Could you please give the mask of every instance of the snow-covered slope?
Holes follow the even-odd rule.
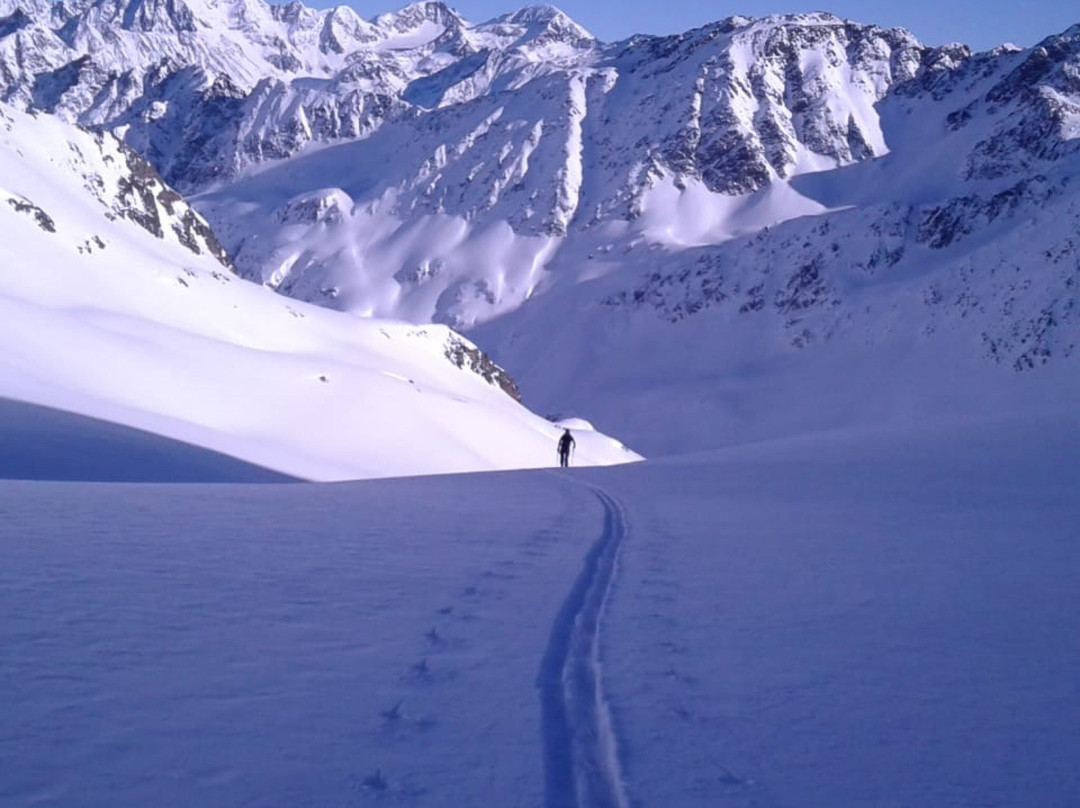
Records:
[[[842,169],[801,175],[748,196],[766,210],[783,211],[783,192],[816,202],[821,211],[694,247],[660,239],[628,247],[617,240],[561,263],[570,280],[529,301],[515,313],[472,333],[518,376],[527,397],[543,406],[546,394],[587,407],[651,453],[884,419],[915,419],[932,413],[1061,408],[1079,395],[1076,351],[1080,341],[1080,133],[1075,124],[1080,91],[1072,77],[1080,67],[1079,26],[1025,51],[1008,48],[982,55],[946,54],[881,100],[875,108],[891,152]],[[671,189],[666,198],[673,223],[686,223],[678,207],[691,192]],[[685,416],[680,428],[658,414],[674,411]],[[688,210],[709,211],[707,200]]]
[[[514,398],[513,382],[471,344],[443,326],[418,327],[357,318],[290,301],[236,277],[205,222],[136,155],[110,135],[83,132],[53,117],[0,110],[0,395],[123,424],[204,447],[303,478],[336,479],[554,464],[557,427],[525,410]],[[578,463],[630,460],[637,456],[596,432],[578,431]]]
[[[0,482],[0,692],[6,694],[0,732],[0,790],[5,806],[416,806],[642,805],[678,808],[980,805],[1071,806],[1080,802],[1077,669],[1080,665],[1077,422],[1027,420],[835,434],[617,468],[283,486],[146,486]],[[590,801],[573,798],[577,783],[594,790]]]
[[[208,449],[194,446],[147,432],[65,411],[7,399],[0,399],[0,479],[97,482],[180,483],[291,482],[295,479]]]

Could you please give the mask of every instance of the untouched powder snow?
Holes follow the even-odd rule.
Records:
[[[0,109],[0,334],[0,396],[109,421],[224,453],[289,475],[324,480],[555,465],[558,427],[531,413],[470,366],[481,361],[472,345],[446,328],[361,319],[290,300],[236,277],[213,253],[218,247],[203,222],[143,164],[109,135],[91,135],[53,118]],[[639,456],[597,431],[578,433],[578,463],[626,462]]]
[[[885,431],[848,430],[756,445],[654,465],[638,474],[604,475],[604,485],[631,504],[632,539],[625,542],[604,636],[606,688],[623,744],[627,788],[635,804],[685,806],[790,806],[1071,805],[1080,800],[1080,779],[1073,765],[1080,748],[1075,718],[1080,696],[1074,673],[1079,660],[1080,596],[1074,580],[1079,558],[1080,507],[1073,488],[1080,477],[1080,429],[1072,415],[1047,419],[953,420]]]
[[[10,806],[475,805],[835,806],[840,805],[1070,805],[1080,800],[1077,670],[1080,664],[1076,477],[1080,434],[1074,418],[929,423],[901,430],[848,430],[615,468],[283,486],[184,486],[0,482],[0,646],[0,689],[6,694],[0,732],[0,801]]]
[[[284,482],[290,478],[218,453],[119,425],[66,412],[0,398],[0,479],[131,482]]]

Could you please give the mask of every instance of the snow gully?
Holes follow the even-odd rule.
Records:
[[[623,785],[610,713],[603,691],[600,651],[600,623],[615,574],[619,552],[627,531],[622,507],[604,491],[592,489],[604,508],[604,530],[586,557],[583,568],[556,618],[538,676],[543,718],[545,779],[545,808],[626,808],[628,803]]]

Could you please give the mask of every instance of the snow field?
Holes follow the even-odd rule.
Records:
[[[1071,417],[938,422],[885,430],[843,430],[616,468],[423,478],[328,485],[196,486],[0,483],[0,645],[0,687],[10,695],[0,732],[0,800],[9,805],[534,805],[809,806],[856,805],[1071,805],[1079,798],[1076,670],[1080,662],[1076,543],[1079,428]]]
[[[0,780],[0,798],[6,805],[354,805],[376,800],[409,805],[538,805],[543,799],[542,717],[535,682],[553,621],[602,525],[602,509],[588,490],[551,474],[420,479],[361,486],[150,486],[4,483],[0,488],[5,520],[0,533],[6,563],[0,577],[3,658],[0,673],[6,699],[0,746],[6,764]]]
[[[606,686],[621,744],[631,804],[686,806],[1070,805],[1080,799],[1080,738],[1075,719],[1080,699],[1075,673],[1080,663],[1080,592],[1075,583],[1080,507],[1073,488],[1080,477],[1080,430],[1074,417],[1043,420],[954,421],[875,433],[853,430],[749,446],[597,477],[630,507],[634,536],[624,546],[603,632]]]
[[[8,400],[0,399],[0,480],[96,481],[101,482],[284,482],[293,479],[225,455],[112,423],[90,419],[71,413]]]

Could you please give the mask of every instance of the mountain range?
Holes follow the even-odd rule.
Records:
[[[0,90],[4,103],[116,136],[204,216],[238,274],[299,300],[356,315],[463,329],[517,380],[527,403],[547,414],[583,413],[646,452],[667,452],[872,419],[1036,404],[1074,394],[1080,214],[1080,25],[1025,49],[1007,45],[979,54],[961,45],[927,48],[906,31],[859,24],[822,13],[720,20],[682,34],[603,43],[554,7],[534,6],[474,25],[440,2],[422,2],[365,21],[346,7],[320,11],[253,0],[64,2],[0,0]]]

